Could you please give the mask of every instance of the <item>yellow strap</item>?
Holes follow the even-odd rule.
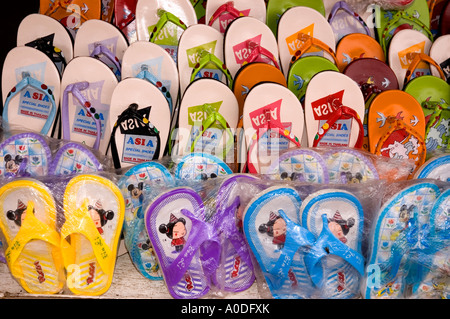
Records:
[[[105,274],[111,275],[113,271],[113,267],[114,263],[112,259],[112,254],[110,249],[98,231],[88,211],[88,199],[85,199],[80,208],[65,212],[66,221],[61,229],[61,245],[65,266],[66,268],[75,262],[75,254],[77,253],[72,245],[67,239],[73,234],[83,234],[90,242],[97,261]]]

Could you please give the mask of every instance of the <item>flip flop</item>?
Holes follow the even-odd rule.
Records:
[[[128,43],[125,37],[120,31],[119,29],[112,24],[102,20],[93,19],[85,22],[79,29],[75,38],[74,45],[74,56],[90,56],[98,59],[107,65],[114,73],[119,81],[121,80],[121,63],[124,53],[128,46]]]
[[[404,91],[412,95],[419,103],[422,107],[425,117],[426,124],[425,139],[427,152],[442,148],[447,148],[449,143],[450,136],[449,132],[450,122],[450,85],[443,80],[434,76],[428,75],[411,80],[404,89]]]
[[[311,194],[303,201],[299,213],[299,218],[301,225],[310,231],[316,239],[310,250],[305,257],[305,264],[312,281],[319,290],[321,298],[348,299],[358,297],[360,292],[360,281],[364,273],[364,259],[361,246],[362,242],[364,217],[362,205],[354,195],[346,191],[335,189],[326,189]]]
[[[277,38],[280,55],[281,68],[286,76],[288,73],[290,64],[294,56],[298,56],[300,50],[303,56],[311,55],[324,57],[334,62],[334,53],[336,50],[336,44],[331,26],[321,13],[312,8],[304,6],[299,6],[287,9],[280,18],[278,25]],[[311,37],[313,41],[308,41]],[[332,54],[328,53],[332,50]]]
[[[45,185],[34,179],[13,180],[0,188],[0,229],[5,239],[5,256],[10,272],[27,292],[33,294],[56,294],[62,290],[65,282],[64,271],[60,249],[60,237],[56,229],[57,213],[56,204],[51,192]]]
[[[22,177],[29,176],[33,177],[46,176],[49,172],[49,167],[52,162],[52,154],[49,146],[43,136],[35,133],[20,133],[12,136],[3,141],[0,145],[0,176],[9,178],[14,177]]]
[[[434,39],[436,39],[441,35],[439,29],[440,25],[441,15],[447,2],[446,0],[430,0],[432,1],[427,1],[429,9],[430,15],[430,31],[432,32]]]
[[[202,152],[214,155],[227,162],[234,162],[234,134],[238,119],[238,106],[237,101],[232,91],[223,83],[214,79],[204,78],[200,78],[191,83],[187,88],[180,103],[180,110],[178,122],[178,147],[177,154],[180,156],[194,152]]]
[[[69,181],[65,189],[63,203],[65,221],[61,228],[61,250],[67,274],[67,286],[75,295],[100,296],[109,289],[112,281],[117,254],[117,248],[119,243],[124,217],[125,206],[123,197],[118,187],[110,179],[96,175],[82,174],[74,177]]]
[[[171,120],[171,114],[169,105],[166,98],[158,87],[147,81],[137,78],[128,78],[119,82],[112,93],[109,113],[110,124],[111,130],[109,144],[106,154],[111,156],[113,160],[115,168],[128,167],[135,164],[162,158],[164,154],[170,130]]]
[[[353,61],[344,68],[343,73],[353,79],[359,86],[363,94],[365,102],[365,114],[363,123],[364,129],[364,136],[362,149],[369,152],[368,133],[368,112],[373,99],[381,92],[389,90],[398,90],[398,81],[396,75],[388,65],[382,61],[374,58],[362,58]]]
[[[65,175],[86,173],[93,173],[103,171],[105,167],[99,160],[92,149],[75,142],[68,142],[58,149],[48,169],[48,175]]]
[[[407,75],[411,78],[431,74],[429,66],[423,62],[419,61],[419,64],[412,64],[416,53],[420,53],[428,55],[432,42],[427,37],[416,30],[400,30],[392,39],[388,54],[387,54],[390,67],[391,67],[397,77],[400,89],[403,89],[404,85],[406,85],[405,78]]]
[[[253,17],[241,17],[234,20],[230,23],[224,36],[224,61],[233,79],[238,71],[245,64],[253,62],[262,62],[267,63],[279,68],[278,46],[276,38],[266,24]]]
[[[165,96],[169,104],[173,118],[175,109],[178,105],[179,87],[179,73],[176,64],[167,51],[160,46],[151,42],[141,41],[137,41],[129,46],[125,52],[122,61],[122,77],[125,79],[129,77],[134,77],[147,80],[157,86]]]
[[[267,175],[269,175],[271,179],[279,179],[312,183],[329,184],[329,175],[327,166],[321,155],[313,150],[309,149],[293,149],[282,153],[279,158],[278,162],[273,164],[268,171]]]
[[[335,38],[337,44],[344,36],[352,34],[362,34],[370,36],[371,33],[369,28],[363,19],[346,1],[337,1],[333,6],[328,16],[328,21],[332,28]]]
[[[448,266],[450,257],[450,250],[447,244],[449,238],[448,234],[450,206],[450,190],[447,190],[438,197],[430,212],[429,233],[424,232],[427,237],[423,247],[419,252],[418,260],[419,264],[419,275],[415,284],[413,285],[411,298],[430,299],[449,299],[450,293],[446,276],[446,270]]]
[[[230,22],[239,17],[244,16],[249,16],[254,17],[264,23],[266,22],[266,5],[264,0],[254,0],[250,1],[246,0],[235,0],[231,1],[223,0],[206,0],[205,19],[206,24],[219,31],[220,33],[224,34]]]
[[[92,57],[76,57],[69,62],[63,75],[61,83],[61,88],[62,96],[61,101],[62,133],[63,139],[82,143],[99,151],[105,155],[109,140],[109,133],[111,130],[109,118],[109,110],[112,93],[118,82],[116,77],[106,64]]]
[[[136,26],[136,8],[138,0],[114,0],[114,23],[121,31],[125,36],[130,44],[131,44],[137,41]]]
[[[410,264],[409,255],[411,249],[410,244],[411,239],[410,234],[412,225],[423,225],[422,219],[429,219],[429,215],[434,204],[440,193],[439,188],[435,185],[431,183],[418,183],[406,187],[389,198],[380,209],[373,226],[373,241],[368,264],[372,268],[367,270],[367,282],[363,285],[362,294],[365,299],[397,299],[405,297],[406,290],[406,280],[408,276]]]
[[[201,198],[193,189],[183,187],[172,189],[155,198],[145,210],[145,223],[148,234],[156,254],[168,289],[173,298],[182,299],[190,299],[199,298],[206,295],[211,287],[210,277],[216,270],[220,256],[220,243],[210,224],[206,223],[205,216],[205,208]]]
[[[416,30],[424,34],[429,40],[434,39],[430,30],[430,19],[428,7],[426,0],[414,0],[411,4],[404,8],[399,10],[383,10],[385,9],[375,10],[375,18],[377,22],[375,26],[377,39],[382,47],[385,54],[387,57],[389,51],[392,38],[399,32],[403,30]]]
[[[348,34],[341,39],[337,45],[336,51],[337,63],[340,73],[353,61],[362,58],[373,58],[378,60],[382,62],[386,61],[384,52],[379,44],[375,39],[368,35],[359,33],[352,34]]]
[[[131,167],[118,182],[118,186],[121,191],[125,201],[125,216],[123,229],[125,245],[135,266],[142,275],[147,278],[153,280],[163,280],[152,246],[145,227],[144,214],[142,206],[145,199],[152,195],[152,183],[156,183],[163,182],[167,185],[174,185],[174,180],[168,169],[158,162],[146,162]]]
[[[138,1],[136,8],[136,23],[137,39],[142,40],[149,41],[159,45],[165,49],[171,56],[177,63],[177,51],[179,39],[184,30],[189,26],[197,23],[197,17],[194,8],[189,0],[176,0],[169,2],[153,0]]]
[[[182,96],[187,87],[194,79],[206,77],[212,78],[221,81],[226,84],[229,82],[231,86],[232,82],[230,77],[227,78],[228,73],[223,62],[223,35],[215,29],[209,26],[202,24],[199,24],[188,27],[179,39],[177,64],[179,73],[180,85],[180,92]]]
[[[337,67],[334,63],[327,59],[323,57],[317,56],[306,56],[291,62],[291,63],[287,77],[288,84],[287,82],[288,87],[298,98],[303,105],[304,103],[305,95],[307,87],[312,78],[317,74],[323,71],[339,71]]]
[[[424,163],[426,155],[426,151],[424,139],[425,131],[425,120],[422,109],[419,103],[409,94],[399,90],[390,90],[378,94],[373,100],[369,108],[368,121],[368,130],[369,148],[370,152],[374,154],[392,158],[405,159],[413,159],[417,170]]]
[[[213,278],[213,282],[222,290],[226,291],[237,292],[248,289],[253,283],[255,279],[254,270],[250,254],[244,236],[242,226],[242,214],[244,209],[244,205],[241,201],[240,196],[235,197],[231,196],[242,180],[255,181],[257,177],[245,174],[233,174],[226,178],[221,184],[217,192],[216,203],[215,207],[216,211],[212,218],[214,224],[221,242],[221,259],[216,274]]]
[[[426,161],[416,172],[414,176],[415,179],[425,178],[436,179],[444,181],[450,181],[450,176],[449,172],[450,164],[450,154],[441,154],[443,155],[438,155],[431,158]]]
[[[47,55],[57,66],[61,76],[66,65],[73,57],[73,42],[69,32],[67,30],[60,22],[48,16],[37,13],[33,13],[23,18],[18,27],[17,32],[17,46],[30,46],[38,49],[47,54]]]
[[[267,0],[267,14],[266,23],[276,37],[278,33],[278,25],[280,17],[284,14],[284,12],[293,7],[307,7],[312,8],[319,12],[323,17],[325,14],[325,9],[324,4],[322,0],[317,1],[315,0]]]
[[[441,36],[443,35],[450,34],[450,25],[449,21],[450,13],[450,4],[447,2],[441,13],[440,24],[440,26],[439,27]]]
[[[367,181],[376,180],[380,178],[376,168],[371,158],[367,156],[360,151],[352,149],[337,149],[326,152],[323,156],[325,162],[329,173],[329,178],[330,184],[345,184],[362,183]]]
[[[101,20],[105,21],[109,23],[112,23],[112,20],[114,12],[115,1],[113,0],[106,0],[102,2],[101,6],[102,12],[101,16]]]
[[[300,143],[304,129],[303,109],[301,103],[297,98],[288,88],[276,83],[260,83],[252,88],[248,94],[244,104],[243,117],[243,125],[247,150],[246,162],[243,168],[243,172],[256,173],[264,173],[265,169],[269,168],[273,161],[278,158],[280,151],[287,149],[292,145],[300,148]]]
[[[174,177],[178,180],[205,180],[231,174],[233,173],[229,166],[219,158],[209,154],[205,153],[191,153],[186,155],[180,159],[176,166]]]
[[[349,77],[343,74],[333,71],[323,71],[314,76],[310,81],[306,90],[305,99],[305,118],[309,147],[324,146],[343,146],[359,148],[362,147],[364,131],[362,121],[364,117],[364,99],[361,91],[358,85]]]
[[[450,84],[450,53],[449,55],[450,49],[450,34],[449,34],[438,37],[433,43],[430,49],[429,55],[431,59],[437,63],[445,74],[445,78],[446,82]],[[440,73],[438,68],[431,68],[431,74],[437,77],[441,77]]]
[[[245,209],[243,222],[244,234],[273,297],[277,299],[310,298],[314,293],[312,283],[308,275],[304,260],[307,249],[314,245],[314,237],[312,233],[299,225],[298,214],[301,204],[301,199],[295,189],[287,187],[270,187],[257,195],[249,202]]]
[[[82,24],[88,20],[93,19],[101,19],[101,0],[71,0],[70,2],[59,0],[40,0],[40,9],[39,13],[50,16],[63,24],[68,31],[75,37],[77,31]]]
[[[57,68],[47,55],[37,49],[25,46],[13,48],[8,52],[4,61],[2,72],[3,112],[2,114],[4,127],[9,130],[23,126],[26,122],[26,129],[49,136],[53,133],[53,129],[56,121],[56,116],[59,105],[61,79]]]

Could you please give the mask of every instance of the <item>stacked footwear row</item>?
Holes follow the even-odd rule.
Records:
[[[0,171],[2,177],[0,225],[6,260],[13,275],[27,292],[50,294],[68,290],[79,295],[102,295],[111,285],[120,233],[135,267],[149,280],[164,280],[173,298],[196,298],[221,295],[249,288],[256,281],[261,292],[276,298],[421,298],[448,297],[448,220],[450,94],[448,64],[450,60],[449,1],[262,1],[185,1],[41,1],[40,12],[24,17],[17,32],[17,45],[7,54],[2,72],[3,118]]]

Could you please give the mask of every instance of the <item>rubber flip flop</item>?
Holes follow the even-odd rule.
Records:
[[[179,39],[177,64],[179,73],[180,85],[180,92],[182,96],[187,87],[194,79],[206,77],[212,78],[221,81],[228,85],[227,73],[223,74],[222,70],[227,68],[224,64],[223,49],[223,35],[215,29],[209,26],[202,24],[198,24],[188,27]],[[208,54],[210,58],[205,58]]]
[[[256,62],[262,62],[270,64],[280,69],[279,62],[278,47],[276,38],[266,24],[253,17],[241,17],[234,20],[230,23],[224,36],[224,61],[233,79],[241,67],[247,63]]]
[[[343,148],[343,149],[330,150],[323,155],[323,158],[329,173],[329,180],[330,184],[346,184],[361,183],[373,180],[377,180],[380,178],[374,163],[370,157],[365,155],[364,152],[352,149]]]
[[[265,169],[269,168],[273,161],[277,159],[281,151],[293,146],[300,147],[300,143],[304,129],[303,109],[300,102],[297,98],[288,88],[276,83],[261,83],[253,87],[249,93],[244,103],[243,118],[243,125],[247,150],[246,162],[243,168],[243,172],[256,173],[264,173]]]
[[[287,76],[291,62],[294,56],[297,56],[300,49],[303,57],[311,55],[324,57],[335,63],[334,54],[336,50],[336,44],[331,26],[321,13],[314,9],[309,7],[300,6],[287,9],[280,18],[278,25],[277,38],[280,55],[281,68],[286,76]],[[309,37],[313,39],[311,45],[307,46]],[[302,20],[297,18],[302,16]],[[314,45],[317,43],[321,45]],[[333,52],[331,55],[330,50]]]
[[[278,163],[274,163],[268,170],[267,174],[271,179],[282,180],[288,180],[312,183],[329,184],[329,175],[327,166],[321,155],[313,150],[309,149],[295,149],[284,152],[280,155]]]
[[[177,180],[205,180],[219,177],[227,175],[234,173],[227,164],[217,157],[206,153],[191,153],[181,158],[177,164],[174,175]]]
[[[61,88],[62,96],[61,100],[62,134],[63,139],[82,143],[99,151],[105,155],[109,140],[109,133],[111,130],[109,118],[109,110],[112,93],[118,82],[117,78],[108,66],[102,62],[92,57],[76,57],[69,62],[63,75],[61,83]]]
[[[97,175],[82,174],[74,177],[69,181],[65,189],[63,203],[65,221],[61,228],[61,250],[67,274],[67,286],[76,295],[98,296],[106,292],[111,287],[117,254],[117,249],[121,234],[124,217],[125,206],[123,197],[118,187],[111,180]]]
[[[201,198],[193,189],[183,187],[170,190],[155,198],[145,210],[145,225],[164,277],[168,290],[174,299],[199,298],[206,295],[211,290],[211,283],[210,276],[214,274],[218,264],[221,252],[220,243],[210,224],[206,223],[205,208]]]
[[[398,90],[398,81],[396,75],[386,63],[374,58],[362,58],[352,61],[343,71],[343,73],[353,79],[359,86],[363,94],[365,102],[365,114],[363,123],[364,129],[364,136],[362,149],[369,152],[368,133],[368,113],[372,100],[381,92],[389,90]]]
[[[374,39],[368,35],[359,33],[355,33],[353,34],[349,34],[343,37],[339,42],[336,49],[337,65],[341,72],[353,61],[357,59],[364,58],[373,58],[378,60],[382,62],[386,61],[384,52],[378,42]]]
[[[444,9],[447,2],[446,0],[430,0],[432,1],[427,1],[429,9],[430,15],[430,31],[432,32],[434,39],[436,39],[441,35],[440,32],[440,28],[439,30],[440,25],[441,15]]]
[[[370,30],[366,23],[352,7],[345,1],[338,1],[332,7],[328,16],[328,21],[332,28],[335,38],[336,43],[339,43],[341,39],[347,35],[352,34],[364,34],[370,36],[371,34]]]
[[[428,219],[434,203],[440,194],[439,188],[435,185],[431,183],[418,183],[406,187],[390,197],[384,202],[377,215],[373,225],[373,232],[374,236],[371,245],[370,255],[368,263],[371,269],[367,271],[367,280],[364,284],[362,290],[363,297],[366,299],[401,299],[406,297],[406,287],[410,266],[410,258],[408,257],[411,252],[411,228],[415,225],[422,225],[424,219]]]
[[[26,122],[26,129],[45,135],[51,136],[54,126],[57,121],[56,117],[59,106],[61,79],[57,67],[47,55],[37,49],[25,46],[20,46],[12,49],[8,52],[4,61],[2,72],[3,125],[6,129],[13,130],[24,126]]]
[[[425,120],[421,106],[414,97],[409,94],[399,90],[391,90],[380,93],[376,96],[370,105],[368,117],[368,129],[369,149],[371,153],[392,158],[405,159],[412,159],[415,164],[415,170],[424,163],[426,155],[426,151],[424,139],[425,131]]]
[[[0,229],[5,239],[4,243],[5,255],[10,272],[27,292],[33,294],[56,294],[62,290],[65,282],[64,271],[60,249],[60,237],[56,229],[57,217],[56,204],[51,192],[46,186],[37,180],[29,179],[15,180],[5,184],[0,190]]]
[[[33,13],[23,18],[17,30],[17,46],[22,46],[24,45],[34,47],[44,52],[56,64],[61,76],[67,63],[73,58],[73,42],[69,32],[67,30],[60,22],[48,16],[37,13]]]
[[[74,56],[90,56],[98,59],[107,65],[114,73],[119,81],[121,80],[121,62],[125,51],[128,47],[128,41],[118,28],[112,24],[102,20],[89,20],[84,23],[77,32],[74,43]]]
[[[414,69],[410,69],[416,53],[424,54],[428,56],[432,43],[425,35],[416,30],[401,30],[392,38],[387,57],[390,66],[396,75],[399,83],[399,88],[402,90],[405,84],[405,77],[408,75],[411,79],[418,76],[427,75],[431,74],[429,66],[423,62],[414,65]]]
[[[377,22],[375,26],[377,39],[381,45],[386,56],[388,55],[392,38],[399,32],[403,30],[416,30],[424,34],[429,40],[434,39],[430,30],[430,19],[428,7],[426,0],[416,0],[409,5],[399,10],[383,10],[385,9],[375,10],[375,18]]]
[[[311,280],[308,275],[304,259],[307,249],[314,245],[314,237],[312,233],[300,226],[298,214],[302,201],[295,189],[287,187],[277,187],[273,186],[256,195],[247,205],[244,212],[243,228],[249,246],[260,268],[272,295],[275,299],[311,298],[315,292]]]
[[[417,261],[418,273],[417,280],[413,285],[411,298],[432,299],[449,299],[450,293],[446,280],[445,272],[449,262],[450,256],[450,250],[447,244],[449,239],[448,232],[450,204],[450,190],[447,190],[438,197],[430,213],[430,218],[428,232],[424,232],[425,240],[420,248]]]
[[[325,9],[323,1],[307,0],[268,0],[267,3],[267,14],[266,23],[276,37],[278,30],[278,25],[280,17],[284,14],[284,12],[293,7],[307,7],[317,10],[323,17],[325,14]]]
[[[232,91],[223,83],[214,79],[204,78],[200,78],[191,83],[187,88],[180,103],[180,108],[177,139],[178,147],[176,154],[180,156],[193,152],[201,152],[212,154],[225,161],[230,163],[234,162],[234,134],[238,121],[238,106],[237,101]]]
[[[111,130],[108,148],[106,154],[111,155],[115,168],[128,167],[143,162],[159,159],[163,157],[168,140],[171,122],[171,112],[167,99],[158,87],[147,81],[137,78],[128,78],[119,82],[112,93],[109,118]]]
[[[216,200],[216,213],[212,216],[212,221],[215,225],[214,227],[217,231],[221,242],[222,252],[220,263],[213,280],[216,286],[225,291],[238,292],[248,289],[253,283],[255,279],[255,275],[250,253],[247,246],[243,232],[242,225],[242,214],[245,207],[241,201],[240,196],[236,196],[237,189],[243,180],[250,181],[257,180],[257,177],[245,174],[233,174],[226,178],[218,188]]]
[[[75,142],[68,142],[58,149],[48,169],[48,175],[65,175],[86,173],[95,173],[107,169],[99,160],[92,149]]]
[[[256,18],[264,23],[266,22],[266,5],[264,0],[254,0],[250,1],[246,0],[235,0],[231,1],[215,0],[206,1],[205,17],[205,21],[207,25],[211,26],[223,34],[224,34],[230,22],[239,17],[244,16],[250,16]]]
[[[43,136],[35,133],[20,133],[12,136],[3,141],[0,145],[0,176],[9,178],[14,177],[24,177],[29,176],[33,177],[46,176],[49,172],[49,167],[52,162],[52,154],[49,146]]]
[[[421,178],[425,178],[436,179],[444,181],[450,181],[450,176],[449,172],[450,164],[450,154],[443,154],[441,155],[437,155],[427,160],[415,173],[414,178],[420,179]]]
[[[107,1],[103,1],[101,5],[102,12],[101,16],[101,20],[105,21],[109,23],[112,23],[112,20],[115,9],[115,1],[113,0],[105,0]]]
[[[425,117],[426,124],[425,139],[427,152],[430,152],[436,149],[444,148],[444,149],[448,147],[450,136],[449,132],[450,122],[450,85],[443,80],[435,76],[427,75],[411,80],[404,89],[404,91],[412,95],[419,103],[422,107]]]
[[[449,21],[450,13],[450,5],[447,1],[447,3],[441,13],[440,21],[440,25],[439,27],[441,36],[444,35],[450,34],[450,25]]]
[[[125,204],[125,216],[123,229],[125,245],[135,266],[142,275],[147,278],[153,280],[162,280],[163,278],[152,246],[145,227],[144,212],[142,207],[144,200],[152,196],[152,191],[153,183],[158,183],[163,182],[167,185],[174,185],[174,180],[168,169],[158,162],[146,162],[134,166],[127,170],[118,183],[120,189],[124,198]]]
[[[335,189],[325,189],[311,194],[303,201],[299,213],[299,218],[301,225],[310,231],[316,239],[313,245],[305,257],[305,265],[313,283],[317,287],[322,298],[345,299],[355,298],[359,296],[361,279],[364,274],[364,258],[362,254],[362,244],[364,219],[363,208],[357,197],[346,191]]]
[[[55,0],[40,0],[40,9],[39,13],[50,16],[63,24],[68,31],[75,37],[77,31],[83,23],[91,19],[101,19],[101,0],[73,0],[69,1]]]
[[[125,52],[122,61],[122,77],[125,79],[129,77],[134,77],[147,80],[157,86],[166,97],[170,108],[173,119],[175,109],[178,104],[179,90],[179,74],[176,64],[168,52],[158,45],[150,42],[142,41],[137,41],[129,46]]]
[[[136,12],[137,0],[114,0],[114,23],[121,31],[125,36],[130,44],[131,44],[137,41],[136,26]]]
[[[309,147],[324,146],[345,146],[358,148],[362,147],[364,131],[362,122],[364,117],[364,98],[358,85],[349,77],[343,74],[333,71],[323,71],[314,76],[310,81],[306,90],[305,99],[305,118]]]
[[[181,35],[188,26],[197,24],[197,17],[194,8],[189,0],[176,0],[169,2],[153,0],[138,1],[136,8],[136,23],[137,39],[152,42],[161,46],[171,55],[175,62],[177,62],[177,51],[179,39]]]
[[[431,59],[435,61],[440,67],[445,74],[446,82],[450,84],[450,34],[449,34],[438,37],[433,43],[430,49],[429,55]],[[437,77],[441,77],[439,70],[436,68],[431,68],[431,74]]]

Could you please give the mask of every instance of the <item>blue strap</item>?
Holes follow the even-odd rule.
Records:
[[[305,257],[305,263],[313,283],[317,286],[319,286],[323,278],[323,270],[320,262],[322,258],[332,254],[340,257],[354,267],[362,277],[364,274],[364,257],[358,252],[341,242],[329,229],[328,225],[327,214],[322,215],[323,226],[322,231],[311,250]]]
[[[173,104],[171,96],[169,91],[164,85],[163,86],[161,81],[156,78],[151,72],[149,72],[146,66],[142,66],[142,70],[136,76],[136,78],[143,79],[144,79],[155,85],[163,94],[167,100],[169,104],[169,108],[172,115],[173,105]]]
[[[31,77],[29,73],[24,72],[22,75],[23,77],[21,81],[16,84],[16,85],[8,94],[4,104],[3,114],[2,115],[5,123],[9,123],[8,116],[8,107],[11,100],[14,97],[25,88],[29,86],[43,93],[48,96],[50,101],[52,105],[50,112],[46,121],[40,133],[46,136],[54,122],[57,108],[53,93],[51,91],[46,85],[35,79]]]
[[[269,272],[274,289],[280,289],[286,279],[294,256],[300,247],[311,247],[314,243],[314,235],[306,229],[293,222],[284,212],[281,208],[278,212],[280,216],[286,223],[286,239],[280,255],[274,266]]]

